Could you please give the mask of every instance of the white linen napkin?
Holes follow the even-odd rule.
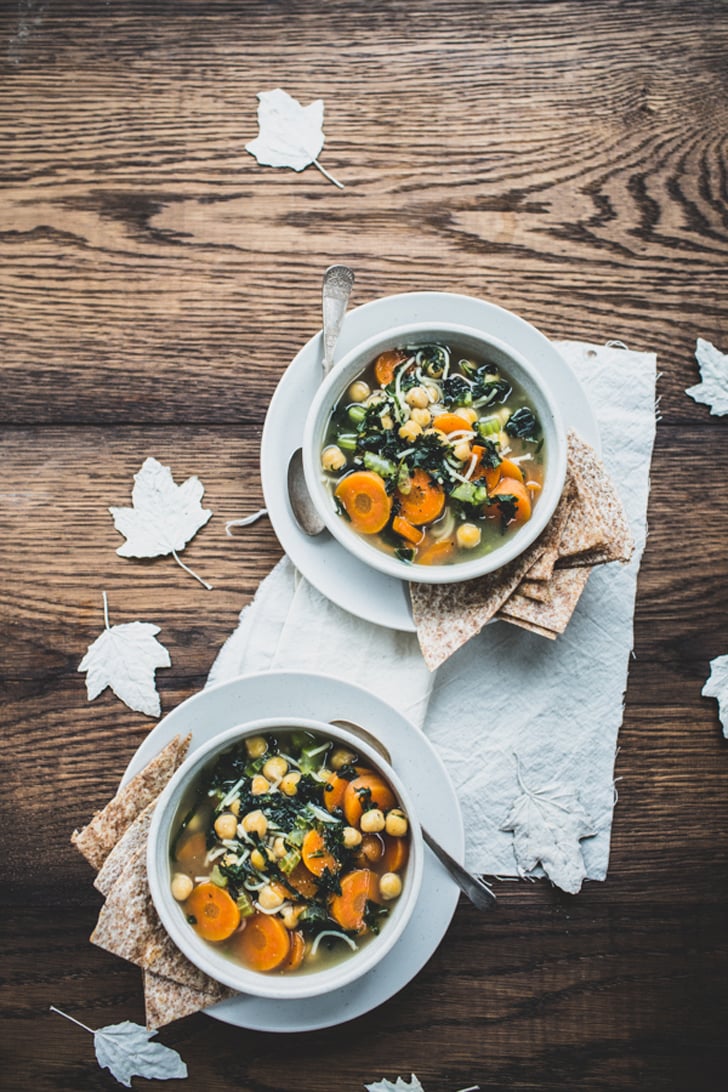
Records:
[[[223,647],[211,669],[208,685],[242,674],[271,670],[303,670],[332,675],[372,690],[423,729],[445,763],[460,799],[466,831],[466,865],[478,873],[505,876],[524,875],[523,865],[516,860],[513,833],[501,829],[524,783],[535,793],[553,786],[578,795],[594,833],[581,842],[586,878],[605,879],[615,796],[613,770],[633,636],[633,616],[638,568],[645,544],[649,470],[656,425],[655,402],[656,354],[630,351],[616,342],[603,347],[573,341],[555,344],[584,386],[600,427],[603,461],[621,495],[637,547],[629,565],[605,565],[595,568],[565,633],[553,642],[501,621],[490,624],[432,675],[424,664],[415,635],[388,630],[355,617],[327,600],[284,558],[262,582],[253,601],[242,610],[238,627]]]

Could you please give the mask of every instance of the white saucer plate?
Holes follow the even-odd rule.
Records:
[[[320,592],[343,609],[367,621],[400,631],[415,632],[407,583],[370,568],[349,552],[326,531],[313,538],[300,531],[292,513],[287,490],[287,468],[292,454],[301,444],[307,411],[321,379],[322,337],[320,331],[304,345],[282,376],[271,401],[264,426],[261,447],[261,480],[268,514],[279,541],[298,571]],[[490,332],[528,358],[547,380],[558,401],[567,428],[572,427],[598,451],[600,447],[598,427],[586,394],[569,365],[546,337],[520,317],[487,301],[451,293],[418,292],[385,297],[351,310],[345,318],[337,347],[338,359],[364,340],[393,327],[416,322],[454,322]]]
[[[458,861],[464,858],[464,829],[458,801],[445,767],[425,736],[397,711],[367,691],[332,677],[292,672],[269,672],[238,678],[204,690],[185,701],[159,722],[135,753],[125,773],[122,784],[144,767],[174,735],[191,733],[190,752],[218,734],[245,721],[272,716],[299,716],[325,721],[348,720],[373,732],[390,751],[393,765],[412,796],[416,808],[426,817],[429,831]],[[354,983],[322,997],[283,1001],[240,994],[205,1011],[222,1022],[253,1030],[288,1033],[316,1030],[338,1025],[367,1013],[393,996],[418,974],[437,948],[449,927],[460,893],[431,853],[426,851],[421,895],[410,922],[386,960]]]

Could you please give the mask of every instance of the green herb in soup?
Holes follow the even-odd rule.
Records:
[[[171,889],[192,929],[231,958],[258,972],[290,973],[317,970],[354,952],[384,924],[390,904],[400,896],[409,850],[409,823],[390,785],[378,771],[361,762],[357,754],[331,740],[306,732],[294,731],[250,737],[220,756],[200,777],[180,811],[171,847],[172,869]]]
[[[441,344],[385,351],[351,384],[332,412],[320,458],[339,514],[378,548],[411,563],[433,565],[457,563],[487,553],[529,520],[544,482],[545,453],[541,425],[522,388],[491,362],[468,358]]]

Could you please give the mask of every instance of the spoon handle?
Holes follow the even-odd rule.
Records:
[[[421,827],[423,837],[425,842],[441,862],[463,892],[476,907],[481,910],[489,910],[493,908],[497,898],[485,882],[469,872],[461,865],[438,843],[431,837],[425,828]]]
[[[354,272],[347,265],[332,265],[325,270],[323,277],[323,336],[324,348],[323,375],[326,376],[330,371],[334,362],[334,348],[339,335],[354,280]]]

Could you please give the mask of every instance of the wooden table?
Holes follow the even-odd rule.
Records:
[[[90,1037],[47,1011],[55,1003],[94,1027],[143,1016],[139,972],[87,943],[100,904],[87,865],[69,845],[69,834],[112,794],[130,756],[154,723],[106,693],[88,704],[78,662],[103,625],[102,591],[108,592],[112,624],[137,619],[158,623],[173,666],[156,675],[165,712],[198,690],[238,614],[282,551],[267,520],[230,539],[223,523],[261,507],[258,449],[266,408],[287,362],[320,325],[320,271],[334,260],[356,267],[355,303],[415,288],[454,291],[486,298],[521,314],[551,337],[622,342],[659,353],[659,424],[652,473],[648,545],[640,575],[634,646],[617,767],[619,791],[609,878],[571,898],[543,883],[503,885],[496,914],[484,918],[462,900],[447,938],[417,979],[383,1006],[347,1026],[289,1038],[240,1030],[199,1015],[160,1032],[189,1064],[188,1089],[353,1091],[382,1076],[417,1074],[428,1092],[480,1089],[714,1089],[726,1087],[727,757],[715,701],[700,697],[711,658],[726,653],[727,424],[683,393],[699,379],[693,353],[698,336],[728,350],[726,98],[727,11],[719,1],[606,3],[280,0],[276,3],[20,0],[2,15],[1,232],[2,454],[3,755],[4,1089],[75,1090],[119,1087],[96,1066]],[[132,476],[148,454],[171,466],[178,481],[198,473],[215,517],[188,546],[183,559],[216,587],[208,594],[170,560],[120,559],[108,506],[128,504]],[[320,160],[346,187],[338,191],[313,166],[300,174],[258,166],[243,146],[257,134],[255,93],[280,85],[304,103],[324,98],[326,143]]]

